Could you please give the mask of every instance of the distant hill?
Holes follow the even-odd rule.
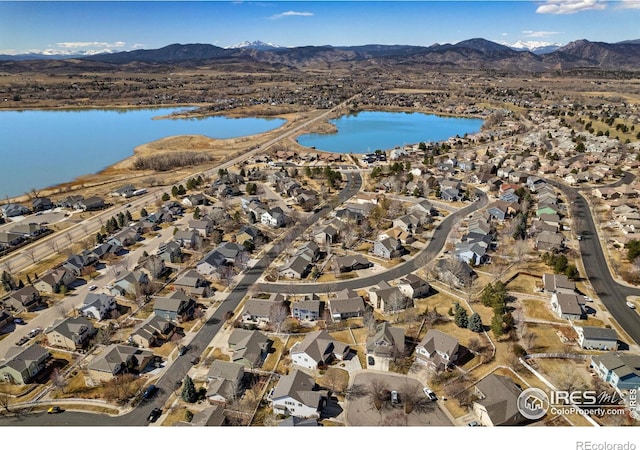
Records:
[[[326,67],[338,63],[356,64],[365,61],[372,64],[407,65],[413,64],[429,67],[445,67],[461,69],[480,69],[503,70],[518,72],[538,72],[590,68],[613,70],[640,70],[640,40],[612,43],[594,42],[579,40],[553,50],[529,43],[530,51],[524,43],[517,48],[483,39],[475,38],[452,44],[434,44],[430,46],[391,45],[327,46],[280,47],[258,41],[241,43],[229,48],[223,48],[208,44],[174,44],[158,49],[132,51],[76,57],[71,60],[60,60],[56,57],[48,56],[57,60],[53,67],[62,70],[67,63],[70,68],[90,70],[97,69],[102,64],[116,66],[125,65],[133,71],[138,66],[149,68],[165,65],[179,65],[193,67],[214,64],[271,65],[275,68],[284,66],[296,68],[313,67]],[[0,56],[0,68],[7,70],[39,70],[47,66],[47,57],[33,55],[18,55],[5,58]],[[38,63],[28,60],[39,59]]]

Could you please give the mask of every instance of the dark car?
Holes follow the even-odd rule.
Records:
[[[368,356],[367,361],[369,366],[374,366],[375,364],[375,358],[374,360],[373,356]]]
[[[191,364],[195,365],[199,363],[200,362],[200,358],[198,356],[194,356],[191,360]]]
[[[147,416],[147,421],[152,423],[157,421],[157,419],[161,416],[162,412],[163,411],[159,408],[154,408],[150,413],[148,417]]]
[[[159,389],[154,385],[152,384],[147,387],[142,394],[144,399],[148,399],[152,397],[156,392]]]
[[[180,346],[178,350],[178,355],[181,356],[187,353],[188,349],[188,347],[186,346]]]

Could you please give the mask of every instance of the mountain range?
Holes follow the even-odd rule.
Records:
[[[71,57],[56,62],[57,68],[72,67],[111,66],[118,65],[173,65],[193,67],[240,62],[285,66],[297,68],[312,67],[325,67],[337,64],[362,62],[393,66],[411,64],[419,66],[467,69],[488,69],[521,72],[541,72],[553,70],[568,70],[580,68],[595,68],[607,70],[638,70],[640,66],[640,40],[627,41],[618,43],[593,42],[586,40],[575,41],[563,46],[537,46],[533,43],[519,43],[517,48],[479,38],[451,44],[434,44],[430,46],[396,45],[331,46],[282,47],[258,41],[241,43],[227,48],[206,44],[174,44],[158,49],[130,51]],[[47,58],[35,55],[23,55],[7,56],[0,55],[0,68],[6,70],[37,70]]]

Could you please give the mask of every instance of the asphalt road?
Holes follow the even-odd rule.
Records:
[[[616,322],[620,325],[636,344],[640,344],[640,314],[626,306],[627,296],[640,296],[640,289],[631,287],[618,283],[611,274],[598,236],[596,227],[587,202],[577,188],[568,187],[553,180],[545,180],[564,193],[569,201],[572,215],[578,222],[581,229],[575,232],[584,234],[584,238],[579,242],[586,278],[588,278],[595,292]],[[628,173],[614,185],[630,184],[635,177]]]
[[[0,419],[0,426],[143,426],[147,425],[147,417],[153,408],[162,408],[174,388],[177,381],[183,379],[191,367],[191,357],[202,352],[222,327],[227,311],[234,311],[246,294],[248,288],[254,285],[274,259],[281,253],[283,244],[277,243],[259,259],[252,268],[245,270],[237,284],[188,345],[190,349],[185,355],[177,357],[155,383],[160,390],[153,398],[141,403],[132,411],[121,416],[113,417],[103,414],[84,413],[68,411],[61,414],[53,414],[39,413],[22,416],[18,419],[13,417]],[[338,201],[343,202],[357,193],[362,185],[362,179],[358,173],[346,173],[347,185],[338,196]],[[314,214],[306,221],[292,227],[288,233],[289,239],[295,239],[311,224],[327,214],[332,210],[331,206],[327,205]]]
[[[389,281],[403,277],[423,267],[435,259],[442,249],[448,237],[449,233],[455,224],[467,215],[487,205],[489,198],[482,192],[477,190],[478,200],[463,208],[447,216],[434,230],[433,237],[425,248],[418,252],[415,257],[384,272],[364,277],[353,279],[328,283],[285,283],[279,282],[258,284],[258,289],[262,292],[272,293],[287,292],[295,294],[320,293],[326,293],[329,288],[333,291],[348,289],[354,290],[372,286],[382,281]]]

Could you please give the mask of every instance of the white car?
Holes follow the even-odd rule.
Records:
[[[87,288],[91,291],[93,291],[97,289],[97,286],[96,285],[92,285]]]
[[[436,401],[437,400],[437,396],[430,388],[426,387],[422,389],[424,390],[423,391],[427,397],[429,397],[432,401]]]
[[[628,301],[627,300],[626,304],[629,308],[634,309],[636,308],[634,304],[632,302]]]

